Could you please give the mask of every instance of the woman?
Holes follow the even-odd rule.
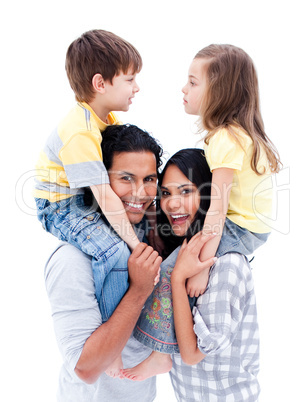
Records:
[[[161,279],[148,300],[134,332],[136,338],[154,350],[148,359],[132,369],[122,371],[126,377],[135,380],[141,380],[155,374],[155,368],[160,355],[172,354],[173,365],[170,375],[177,399],[181,401],[257,401],[259,391],[257,376],[259,365],[259,345],[255,298],[250,268],[245,256],[237,253],[229,253],[219,258],[210,270],[209,282],[206,292],[196,300],[192,313],[186,289],[186,280],[212,264],[212,259],[201,263],[199,255],[206,238],[198,233],[203,226],[205,214],[209,207],[211,174],[201,150],[195,149],[181,150],[169,160],[160,178],[161,194],[160,204],[162,211],[160,233],[164,237],[167,251],[171,253],[162,265]],[[173,328],[173,309],[176,339],[172,338]]]

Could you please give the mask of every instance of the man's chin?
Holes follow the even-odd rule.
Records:
[[[144,213],[132,213],[128,212],[127,215],[129,220],[132,225],[140,223],[144,216]]]

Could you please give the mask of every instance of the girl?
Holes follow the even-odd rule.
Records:
[[[199,129],[206,132],[204,139],[206,156],[212,175],[211,205],[206,216],[203,233],[217,232],[218,236],[208,243],[201,255],[202,260],[216,255],[220,256],[229,252],[237,252],[247,255],[252,254],[269,236],[270,228],[262,218],[271,218],[272,196],[271,174],[279,171],[281,163],[277,151],[265,132],[259,104],[259,95],[257,75],[251,58],[241,49],[231,45],[211,45],[199,51],[190,65],[188,81],[183,89],[185,110],[187,114],[199,115]],[[187,291],[190,296],[198,296],[204,292],[208,281],[208,269],[187,281]]]

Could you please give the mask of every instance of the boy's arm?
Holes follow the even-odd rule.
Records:
[[[219,236],[214,237],[202,250],[200,257],[201,261],[211,258],[215,255],[220,242],[228,208],[229,199],[233,178],[234,170],[229,168],[219,168],[213,170],[212,178],[211,201],[205,220],[203,229],[203,233],[208,234],[215,233]],[[205,270],[200,273],[188,279],[187,284],[187,292],[191,297],[195,296],[197,297],[201,294],[203,294],[208,284],[209,270]]]
[[[132,251],[139,243],[139,241],[127,216],[125,209],[120,199],[112,189],[109,184],[101,184],[99,185],[95,185],[90,187],[92,191],[94,196],[98,203],[103,213],[107,219],[110,224],[120,237],[127,243]]]

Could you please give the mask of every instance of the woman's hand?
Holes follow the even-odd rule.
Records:
[[[186,238],[184,241],[179,252],[174,269],[172,273],[171,281],[181,282],[185,283],[187,279],[197,274],[203,270],[209,268],[214,264],[217,259],[215,256],[204,261],[200,261],[199,257],[202,249],[207,242],[216,236],[215,234],[209,235],[203,235],[200,231],[187,243]]]

